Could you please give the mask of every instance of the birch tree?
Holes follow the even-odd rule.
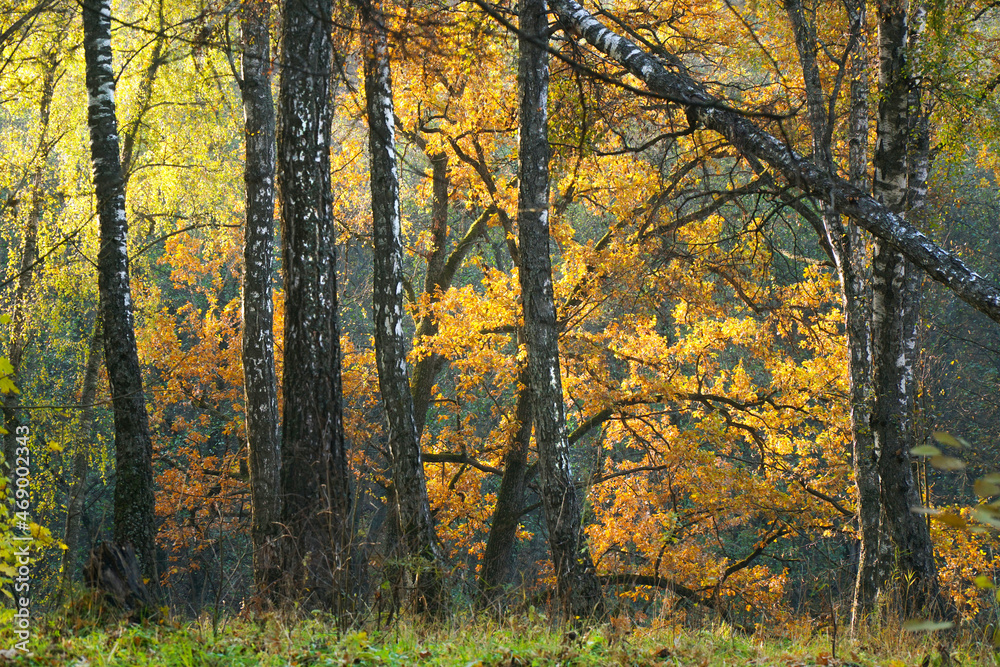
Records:
[[[411,585],[420,607],[435,612],[444,604],[441,554],[435,538],[421,456],[418,432],[406,363],[406,347],[402,325],[404,293],[399,188],[395,149],[395,128],[388,45],[384,18],[376,6],[368,5],[364,14],[364,64],[367,120],[369,125],[370,178],[372,202],[374,249],[374,280],[373,299],[376,357],[380,391],[388,422],[390,455],[393,481],[390,500],[395,506],[392,514],[398,522],[404,555],[409,561],[405,568],[413,575]]]
[[[304,599],[329,608],[342,607],[348,594],[352,500],[342,420],[341,349],[337,312],[336,241],[331,206],[329,153],[331,132],[330,96],[332,49],[331,35],[332,7],[330,0],[288,0],[283,8],[277,155],[277,179],[281,213],[285,300],[285,371],[283,375],[283,419],[281,441],[281,522],[283,529],[279,558],[285,595],[290,599]]]
[[[791,185],[819,199],[832,202],[833,206],[860,227],[898,251],[934,280],[949,288],[962,300],[994,320],[1000,322],[1000,288],[971,269],[955,255],[946,251],[883,204],[845,179],[828,173],[800,154],[787,144],[761,128],[758,123],[722,99],[714,95],[685,68],[678,58],[666,54],[665,60],[652,57],[632,41],[611,31],[575,0],[553,0],[552,7],[564,25],[643,82],[652,95],[679,105],[687,111],[693,125],[718,133],[756,166],[767,168]]]
[[[582,532],[580,503],[571,473],[569,444],[567,440],[558,348],[558,328],[553,293],[551,259],[549,251],[549,156],[547,103],[548,99],[547,8],[544,0],[522,0],[519,5],[518,60],[519,120],[518,206],[519,272],[524,314],[524,330],[534,411],[535,438],[538,451],[542,499],[557,582],[557,592],[566,614],[573,618],[603,615],[603,594]]]
[[[915,47],[915,37],[907,28],[907,3],[880,4],[879,145],[873,160],[876,174],[873,197],[865,194],[867,115],[864,63],[856,54],[847,64],[852,72],[848,180],[840,178],[832,161],[831,141],[833,100],[826,96],[816,62],[818,47],[814,26],[798,0],[784,2],[793,29],[805,83],[808,121],[812,135],[812,155],[808,160],[706,91],[676,59],[652,60],[632,42],[610,32],[572,0],[556,0],[559,15],[597,47],[644,81],[652,93],[686,106],[691,120],[724,135],[759,172],[769,167],[815,199],[824,212],[821,243],[830,248],[843,289],[850,356],[854,460],[862,538],[854,617],[868,612],[876,595],[890,592],[892,572],[918,581],[901,610],[905,615],[937,602],[936,574],[925,524],[909,511],[920,499],[909,470],[910,422],[917,275],[916,265],[993,319],[997,319],[997,289],[919,233],[905,215],[920,207],[926,191],[927,165],[926,114],[920,110],[918,81],[911,77],[908,57]],[[841,213],[877,237],[873,275],[874,297],[869,296],[862,240],[855,229],[841,224]],[[864,42],[865,8],[859,3],[847,4],[855,55]]]
[[[917,330],[922,276],[912,262],[881,238],[875,240],[872,262],[872,288],[873,413],[871,421],[880,485],[881,505],[876,596],[905,616],[942,605],[929,529],[925,520],[910,510],[921,505],[921,496],[912,471],[910,451],[915,445],[913,414]],[[921,105],[920,82],[913,69],[926,13],[920,1],[911,4],[905,0],[879,4],[879,94],[873,191],[878,201],[911,224],[925,202],[929,155],[928,129]],[[857,603],[863,608],[869,603],[864,598]]]
[[[251,489],[254,578],[258,591],[264,592],[278,581],[280,572],[274,543],[280,532],[280,443],[273,333],[273,305],[272,290],[274,229],[275,119],[271,90],[270,15],[270,2],[245,0],[240,7],[240,24],[242,39],[242,76],[240,87],[244,109],[244,139],[246,146],[244,173],[245,191],[244,268],[242,292],[243,329],[242,352],[246,406],[248,457]]]
[[[98,278],[105,358],[114,411],[116,475],[114,499],[114,539],[121,545],[131,545],[135,550],[144,576],[155,586],[156,580],[152,446],[135,337],[130,283],[124,184],[119,155],[119,139],[114,97],[115,84],[111,45],[111,9],[109,0],[89,0],[82,5],[91,155],[98,215],[100,222],[100,248],[98,256]]]

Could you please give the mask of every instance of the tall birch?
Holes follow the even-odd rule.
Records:
[[[402,327],[404,294],[399,188],[395,148],[395,130],[388,44],[384,18],[376,6],[368,6],[364,16],[366,113],[369,125],[370,173],[373,219],[374,253],[374,278],[373,301],[376,357],[380,391],[388,423],[390,455],[393,481],[391,497],[407,564],[404,568],[412,577],[410,584],[419,607],[435,613],[443,606],[443,567],[430,510],[406,361],[406,344]]]
[[[82,5],[91,157],[100,228],[100,247],[98,255],[98,280],[105,355],[114,412],[116,473],[114,500],[114,539],[120,545],[131,545],[135,550],[144,576],[156,586],[154,502],[151,439],[135,336],[130,282],[124,183],[119,155],[119,138],[114,96],[115,80],[112,64],[110,0],[86,0]]]

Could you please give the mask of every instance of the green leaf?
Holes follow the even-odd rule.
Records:
[[[910,450],[911,455],[918,456],[941,456],[941,450],[934,446],[929,444],[923,444],[925,445],[920,445]]]
[[[958,439],[946,432],[938,431],[932,432],[932,437],[940,444],[948,446],[961,448],[962,446]]]
[[[954,623],[950,622],[938,622],[930,620],[911,620],[903,623],[903,629],[909,632],[931,632],[948,629],[953,627]]]
[[[14,369],[12,365],[8,359],[4,357],[0,357],[0,374],[7,375],[11,375],[14,373]]]
[[[6,325],[10,323],[11,319],[10,315],[5,313],[4,314],[0,314],[0,325]]]
[[[996,588],[991,578],[984,575],[979,576],[975,577],[974,582],[977,587],[983,589],[991,589]]]
[[[944,456],[932,456],[929,461],[932,466],[938,469],[948,471],[956,471],[964,469],[966,465],[962,460],[954,457]]]
[[[985,498],[997,495],[1000,495],[1000,485],[986,480],[986,478],[982,478],[974,481],[974,491],[978,497]]]
[[[1000,518],[995,509],[985,506],[980,506],[973,509],[972,512],[974,518],[983,523],[995,528],[1000,528]]]

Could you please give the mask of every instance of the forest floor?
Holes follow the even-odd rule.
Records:
[[[992,646],[969,633],[960,634],[947,649],[933,635],[907,633],[889,629],[860,641],[842,637],[835,645],[826,629],[786,628],[782,637],[769,630],[749,636],[720,623],[697,629],[674,627],[623,630],[618,623],[577,632],[554,629],[543,617],[511,617],[500,623],[466,619],[429,627],[400,623],[378,630],[340,630],[317,617],[292,623],[269,618],[255,622],[206,616],[194,621],[158,621],[126,625],[102,624],[60,615],[33,623],[26,653],[14,648],[16,639],[9,621],[0,628],[0,664],[47,665],[97,667],[106,665],[210,667],[247,666],[332,666],[365,665],[394,667],[441,666],[472,667],[554,667],[616,665],[640,666],[729,666],[920,667],[1000,664]]]

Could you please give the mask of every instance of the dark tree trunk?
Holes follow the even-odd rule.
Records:
[[[557,592],[565,613],[572,619],[604,615],[603,594],[581,526],[581,506],[571,473],[558,354],[558,328],[554,303],[549,238],[549,148],[547,136],[548,58],[546,48],[548,28],[545,0],[522,0],[519,4],[518,71],[520,125],[519,142],[519,185],[518,206],[520,269],[519,275],[524,311],[524,329],[531,389],[533,395],[535,432],[541,478],[541,491],[557,584]]]
[[[136,144],[146,115],[152,107],[154,85],[160,68],[164,61],[163,49],[168,33],[166,29],[163,13],[163,0],[159,2],[160,30],[153,45],[151,56],[138,87],[138,94],[134,106],[136,110],[134,116],[127,126],[122,141],[122,149],[121,166],[123,186],[127,190],[128,182],[135,169]]]
[[[336,610],[347,604],[352,502],[342,419],[341,357],[336,274],[336,235],[332,217],[329,160],[331,129],[331,0],[287,0],[283,10],[277,176],[280,199],[286,308],[283,389],[283,417],[280,470],[283,537],[278,548],[285,596]]]
[[[433,191],[431,223],[431,237],[433,246],[427,263],[424,292],[430,296],[432,303],[437,301],[440,293],[450,286],[450,275],[446,284],[442,284],[446,258],[448,231],[449,191],[448,156],[443,152],[428,156],[431,162]],[[422,435],[436,377],[444,363],[444,356],[432,353],[416,363],[411,380],[411,390],[418,439]],[[426,315],[419,320],[416,334],[417,338],[436,335],[438,329],[437,322],[432,316]]]
[[[104,341],[104,354],[112,397],[115,428],[116,474],[114,501],[114,539],[121,546],[131,545],[138,558],[143,575],[156,586],[154,502],[151,440],[135,338],[130,287],[125,196],[119,156],[118,131],[114,100],[114,73],[112,68],[110,0],[86,0],[83,5],[84,46],[86,66],[86,82],[89,96],[88,113],[95,189],[101,229],[98,262],[100,304]]]
[[[373,301],[376,356],[380,390],[387,418],[393,482],[391,493],[403,549],[417,606],[434,614],[443,607],[443,570],[428,499],[406,362],[406,350],[403,328],[403,277],[399,190],[395,148],[393,103],[387,39],[382,15],[372,5],[364,18],[366,111],[369,124],[369,136],[374,248],[374,278]]]
[[[94,421],[94,408],[97,392],[99,369],[102,358],[101,350],[103,345],[102,326],[99,316],[96,321],[89,346],[80,399],[82,405],[73,456],[73,480],[67,503],[64,543],[66,547],[62,554],[61,573],[61,596],[69,591],[76,567],[79,538],[89,466],[89,455],[91,447]]]
[[[491,605],[499,601],[513,569],[517,530],[523,510],[528,467],[527,460],[532,431],[533,415],[529,376],[525,367],[519,374],[518,383],[521,388],[518,393],[514,417],[518,425],[503,460],[503,473],[485,549],[479,583],[479,605],[484,606]]]
[[[270,1],[244,0],[240,12],[243,54],[241,91],[245,116],[244,135],[246,154],[244,171],[245,191],[244,271],[242,295],[243,319],[242,357],[246,403],[245,407],[251,495],[254,581],[258,592],[266,597],[281,577],[276,542],[280,534],[280,438],[274,353],[272,283],[274,238],[275,118],[271,91],[269,26]]]

